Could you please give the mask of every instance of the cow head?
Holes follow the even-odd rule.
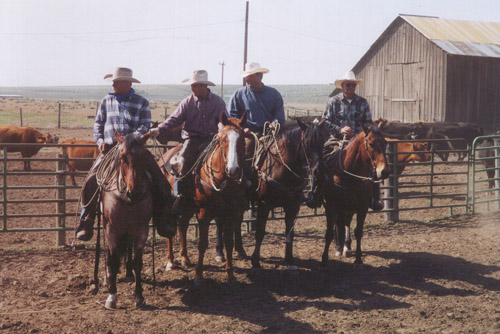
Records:
[[[59,138],[57,135],[53,135],[49,133],[47,133],[42,136],[38,137],[37,138],[37,143],[50,143],[57,144],[59,140]]]

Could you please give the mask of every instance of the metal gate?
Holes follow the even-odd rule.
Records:
[[[492,203],[496,210],[500,210],[500,135],[479,136],[473,141],[471,158],[473,159],[472,170],[472,179],[471,208],[472,212],[477,211],[482,205],[488,212]],[[484,177],[486,171],[487,178]]]

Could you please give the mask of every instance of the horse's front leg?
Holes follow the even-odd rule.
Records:
[[[179,254],[181,258],[181,264],[183,267],[187,267],[191,266],[191,262],[188,256],[187,247],[187,232],[189,227],[189,223],[194,214],[194,210],[186,212],[186,214],[180,217],[178,231],[179,238],[180,244]]]
[[[355,267],[361,267],[363,266],[362,257],[361,240],[363,236],[363,234],[364,222],[367,214],[367,210],[363,210],[362,212],[358,212],[357,215],[357,224],[354,233],[356,240],[355,263],[354,261]]]
[[[223,222],[218,218],[215,219],[216,223],[216,258],[216,262],[224,262],[225,260],[225,256],[223,250],[223,228],[224,230]]]
[[[133,266],[135,275],[135,288],[134,299],[136,307],[140,307],[144,302],[143,292],[142,285],[142,279],[143,255],[143,248],[136,248],[134,252]]]
[[[349,214],[344,212],[338,212],[336,213],[335,224],[335,231],[336,251],[335,256],[339,257],[342,253],[344,246],[345,242],[346,224],[347,219],[349,216]]]
[[[116,248],[112,249],[107,249],[107,257],[106,270],[108,278],[107,282],[108,290],[109,294],[105,303],[105,307],[111,309],[115,309],[117,302],[117,297],[116,295],[117,291],[116,282],[120,264],[120,256]],[[111,247],[111,245],[108,246]]]
[[[285,241],[286,245],[285,250],[285,261],[288,270],[297,270],[297,266],[294,263],[293,250],[294,228],[297,215],[300,209],[300,202],[296,202],[289,205],[284,205],[285,215],[285,234],[286,238]]]
[[[254,250],[252,255],[251,262],[253,268],[261,268],[260,261],[260,250],[263,239],[265,234],[265,230],[268,216],[271,209],[263,204],[265,203],[260,202],[258,206],[256,223],[256,227],[255,238],[256,242]]]
[[[343,256],[347,257],[351,248],[352,241],[350,233],[351,229],[350,226],[352,218],[355,213],[350,213],[345,212],[345,213],[338,213],[339,218],[338,219],[343,221],[345,231],[343,239],[337,237],[336,242],[337,243],[335,256],[338,257]]]
[[[321,266],[323,267],[327,267],[328,260],[329,256],[329,248],[332,241],[334,237],[335,213],[327,201],[327,202],[325,206],[326,222],[325,243],[324,250],[322,255],[322,259]]]
[[[244,213],[243,205],[242,208],[237,211],[237,214],[235,218],[233,226],[234,232],[234,243],[236,252],[239,259],[246,259],[247,257],[246,251],[243,247],[242,234],[241,227],[243,219]]]
[[[124,281],[127,282],[132,282],[135,280],[133,270],[133,245],[132,241],[129,241],[127,247],[127,251],[126,270],[126,275]]]
[[[224,243],[226,254],[227,259],[226,260],[226,265],[225,267],[228,279],[229,282],[235,280],[234,274],[233,261],[233,248],[234,244],[233,237],[233,220],[228,216],[221,218],[223,226],[223,235]]]
[[[199,286],[203,280],[204,258],[205,253],[208,246],[208,238],[209,224],[212,218],[213,218],[205,208],[201,208],[198,219],[199,231],[198,259],[198,261],[195,270],[195,286]]]

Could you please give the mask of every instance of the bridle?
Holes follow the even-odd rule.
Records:
[[[343,168],[342,163],[342,154],[344,142],[346,141],[346,136],[344,135],[339,148],[340,149],[339,158],[339,166],[342,172],[359,179],[366,180],[376,183],[381,183],[382,181],[383,180],[378,180],[373,177],[367,177],[349,172]],[[364,143],[364,147],[370,159],[371,166],[374,171],[376,168],[373,158],[369,152],[368,148],[368,144],[366,138],[366,134],[363,139]]]

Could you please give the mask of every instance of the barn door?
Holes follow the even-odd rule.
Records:
[[[385,66],[384,95],[384,114],[391,120],[399,120],[403,122],[413,122],[421,118],[420,104],[421,105],[420,97],[423,67],[421,63],[413,63],[411,64],[390,64]]]

